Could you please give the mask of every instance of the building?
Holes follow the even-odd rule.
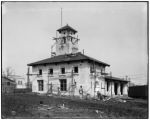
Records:
[[[12,80],[6,77],[2,77],[2,93],[13,93],[16,87],[16,85],[15,81]]]
[[[27,86],[27,82],[25,78],[24,77],[24,76],[15,75],[11,75],[8,77],[16,82],[16,89],[25,89]]]
[[[27,83],[25,79],[25,78],[20,77],[15,80],[16,82],[16,88],[19,89],[25,89],[27,87]]]
[[[96,96],[98,91],[102,94],[105,95],[109,96],[120,95],[127,95],[128,83],[126,80],[119,78],[108,76],[109,75],[105,72],[106,68],[110,66],[109,64],[103,62],[90,57],[78,51],[78,42],[79,40],[77,34],[76,36],[77,31],[68,25],[67,25],[63,27],[62,27],[56,31],[60,34],[59,35],[58,37],[54,38],[55,42],[51,49],[52,55],[51,57],[43,60],[28,64],[28,66],[32,66],[32,73],[30,77],[30,81],[32,81],[32,90],[33,92],[44,93],[52,93],[66,95],[79,95],[79,90],[82,85],[83,91],[83,95],[89,95],[93,97]],[[55,52],[53,52],[54,44],[55,46]]]

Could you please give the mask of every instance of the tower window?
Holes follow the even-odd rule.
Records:
[[[48,74],[53,75],[53,69],[52,68],[50,69],[49,70]]]
[[[101,73],[105,73],[105,68],[102,68],[101,71]]]
[[[42,69],[39,69],[39,75],[42,75]]]
[[[39,91],[43,91],[44,83],[43,85],[43,80],[38,80],[38,89]]]
[[[64,36],[62,42],[64,45],[66,42],[66,38]]]
[[[74,73],[78,73],[78,67],[74,67]]]
[[[65,68],[61,68],[61,74],[65,74]]]
[[[60,90],[62,91],[66,91],[67,89],[67,83],[66,79],[61,79],[60,82]]]

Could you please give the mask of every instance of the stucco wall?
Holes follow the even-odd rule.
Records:
[[[96,77],[94,77],[95,75],[95,73],[90,73],[90,65],[91,67],[93,63],[90,63],[85,61],[83,62],[66,63],[61,64],[49,65],[44,66],[44,65],[33,67],[32,66],[32,71],[34,74],[38,74],[39,73],[39,69],[42,69],[42,76],[33,76],[32,79],[32,88],[33,92],[46,93],[47,93],[50,88],[51,83],[53,86],[53,93],[58,93],[58,86],[60,89],[60,79],[66,79],[67,81],[67,93],[66,91],[61,91],[61,94],[67,95],[71,93],[69,91],[71,90],[72,80],[76,83],[74,91],[74,95],[79,95],[79,89],[81,85],[83,87],[84,95],[89,94],[92,96],[96,96],[98,90],[101,94],[111,96],[113,96],[115,95],[114,88],[114,81],[111,81],[109,86],[109,90],[107,92],[107,83],[102,74],[101,76],[101,69],[104,69],[104,67],[97,65],[95,65],[96,71]],[[38,84],[37,80],[43,80],[44,82],[44,90],[42,91],[38,91]],[[74,73],[72,78],[72,70],[74,66],[78,66],[78,73]],[[127,94],[127,84],[124,84],[123,94]],[[53,75],[51,76],[48,75],[48,70],[51,68],[53,68]],[[61,72],[61,68],[64,67],[65,69],[65,75],[62,75]],[[120,93],[120,86],[118,86],[118,96]],[[95,85],[95,90],[94,87],[94,83]],[[120,85],[119,83],[118,85]]]
[[[69,63],[71,64],[66,63],[54,65],[48,65],[44,66],[44,65],[33,67],[32,66],[32,71],[34,74],[38,74],[39,73],[39,69],[42,69],[42,76],[36,76],[32,77],[32,88],[33,92],[46,93],[48,90],[48,83],[51,84],[51,83],[55,86],[60,86],[60,82],[59,79],[67,79],[67,88],[68,90],[70,86],[72,81],[71,72],[73,68],[73,66],[78,66],[78,73],[75,73],[73,76],[73,80],[76,82],[75,93],[73,94],[78,95],[79,95],[79,90],[80,86],[82,86],[85,94],[89,93],[90,94],[93,96],[94,94],[94,83],[95,79],[92,76],[90,72],[90,69],[91,63],[89,63],[85,61],[86,62],[81,62]],[[42,91],[38,91],[38,85],[37,80],[44,80],[44,90]],[[105,91],[101,89],[102,83],[104,87],[104,80],[100,78],[97,78],[97,81],[101,82],[99,84],[99,90],[101,90],[103,92]],[[66,72],[65,76],[61,76],[60,74],[60,70],[63,66],[64,67]],[[49,68],[53,68],[53,76],[49,77],[48,76],[48,70]],[[100,72],[101,66],[96,66],[96,71]],[[64,91],[64,94],[68,94],[67,92],[65,93]],[[95,93],[96,95],[96,92]]]
[[[16,84],[16,88],[21,89],[27,88],[26,87],[26,85],[27,81],[23,78],[17,78],[16,80],[15,78]],[[23,83],[21,84],[19,84],[19,81]]]

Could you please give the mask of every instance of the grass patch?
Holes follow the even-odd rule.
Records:
[[[88,118],[98,118],[97,113],[96,115],[95,110],[98,110],[104,112],[104,116],[101,118],[135,118],[133,119],[140,118],[148,118],[148,102],[143,100],[142,102],[136,99],[128,101],[125,103],[118,102],[112,101],[110,100],[105,102],[101,101],[83,100],[77,99],[73,99],[62,97],[46,96],[42,96],[27,94],[14,94],[10,95],[2,95],[2,116],[6,118],[8,118],[12,117],[11,111],[16,111],[16,116],[20,117],[29,118],[34,118],[35,115],[32,114],[32,111],[34,111],[34,107],[37,106],[39,106],[41,103],[44,104],[52,106],[58,106],[64,104],[69,108],[74,109],[74,112],[70,113],[70,117],[72,113],[72,117],[76,112],[76,116],[81,118],[85,118],[82,116],[86,116]],[[77,109],[82,109],[82,114],[77,113]],[[47,118],[53,118],[53,116],[47,115],[44,116]],[[36,117],[38,118],[39,116],[37,115]],[[59,115],[54,117],[59,117]],[[70,119],[69,115],[68,113],[68,116]]]

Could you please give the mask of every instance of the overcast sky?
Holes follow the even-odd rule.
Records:
[[[33,62],[44,59],[50,57],[50,50],[51,46],[54,42],[51,38],[56,36],[56,30],[61,27],[61,8],[63,8],[63,26],[68,24],[72,27],[78,31],[79,43],[80,50],[81,52],[84,48],[85,54],[112,65],[106,69],[107,73],[111,71],[113,76],[123,76],[128,75],[134,83],[139,84],[145,84],[147,81],[146,77],[147,69],[147,58],[148,60],[147,51],[147,2],[5,2],[2,6],[2,64],[4,69],[10,65],[15,71],[16,75],[25,75],[27,72],[27,64]]]

